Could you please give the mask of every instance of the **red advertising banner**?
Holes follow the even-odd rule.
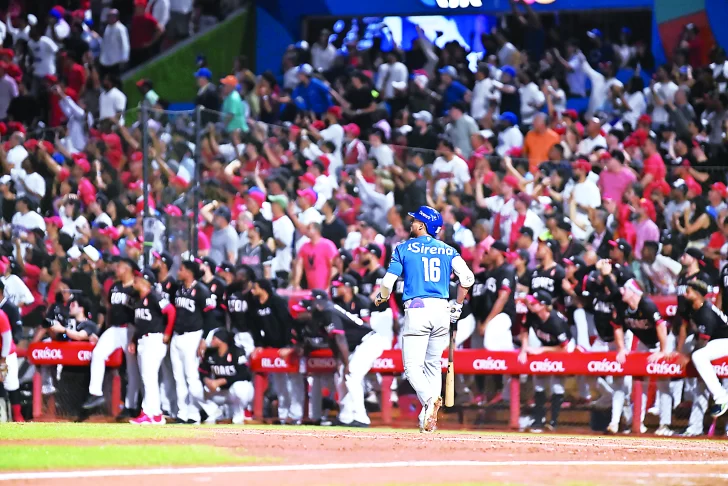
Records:
[[[455,352],[455,373],[467,374],[551,375],[622,376],[643,376],[677,378],[697,375],[692,366],[683,367],[673,359],[664,359],[653,363],[649,361],[649,353],[633,353],[628,356],[625,363],[621,364],[616,361],[616,353],[611,352],[585,353],[581,352],[565,353],[546,353],[539,355],[530,355],[524,364],[518,361],[519,352],[491,352],[484,350],[461,350]],[[251,368],[254,372],[265,373],[295,373],[300,371],[314,374],[319,373],[334,373],[338,362],[328,350],[315,352],[309,357],[301,358],[293,356],[286,359],[279,357],[277,349],[262,349],[251,355]],[[401,350],[385,351],[375,362],[371,371],[388,374],[398,374],[403,372]],[[728,358],[713,363],[715,370],[719,377],[728,377]],[[442,369],[446,371],[447,361],[446,354],[442,354]]]
[[[32,364],[38,365],[90,366],[93,349],[95,345],[89,342],[77,342],[73,341],[63,342],[49,341],[51,342],[40,342],[30,344],[26,353],[26,357]],[[122,363],[122,349],[117,349],[111,354],[106,363],[106,367],[116,368],[120,367]]]

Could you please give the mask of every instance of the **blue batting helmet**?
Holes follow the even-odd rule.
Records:
[[[423,205],[418,210],[416,213],[408,213],[408,215],[421,222],[425,225],[427,232],[433,237],[437,235],[443,226],[443,220],[440,212],[433,208],[432,207]]]

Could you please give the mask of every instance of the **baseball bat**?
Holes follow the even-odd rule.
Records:
[[[445,401],[445,407],[453,407],[454,405],[455,384],[454,363],[455,333],[455,329],[450,328],[450,339],[448,353],[448,364],[446,380]]]

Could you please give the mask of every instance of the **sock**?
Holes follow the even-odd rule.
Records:
[[[552,394],[551,399],[551,424],[555,426],[558,422],[559,415],[564,399],[564,394]]]
[[[12,408],[12,412],[13,422],[25,422],[25,420],[22,414],[21,408],[21,404],[13,404],[11,408]]]
[[[542,425],[545,421],[545,413],[546,395],[545,391],[536,391],[534,397],[535,404],[534,411],[534,425],[538,426]]]

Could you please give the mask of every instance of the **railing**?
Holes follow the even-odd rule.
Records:
[[[93,350],[95,345],[89,342],[77,342],[73,341],[63,342],[51,341],[49,342],[39,342],[30,344],[25,354],[30,363],[37,366],[33,377],[33,418],[40,418],[43,414],[42,380],[39,366],[54,366],[61,365],[65,366],[86,367],[90,366]],[[112,382],[111,399],[109,403],[109,409],[110,415],[115,417],[119,413],[121,400],[121,380],[118,369],[121,367],[123,354],[121,349],[117,349],[109,357],[106,362],[106,367],[112,371]],[[52,395],[48,401],[48,411],[50,415],[55,415],[55,401]]]

